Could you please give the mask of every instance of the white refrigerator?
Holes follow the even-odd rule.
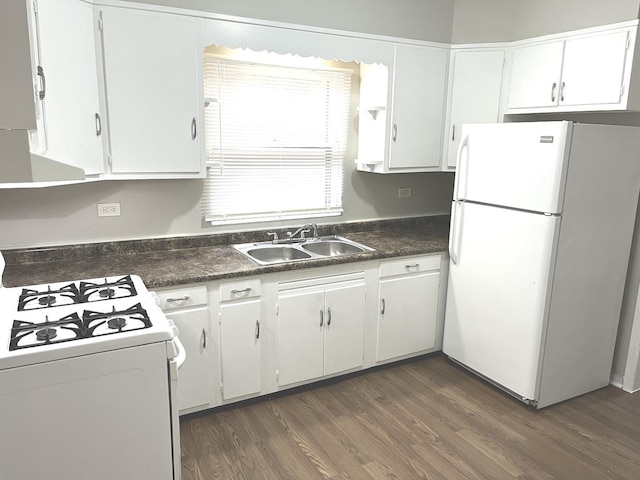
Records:
[[[610,375],[640,188],[640,128],[581,124],[562,121],[464,125],[458,155],[449,244],[450,261],[443,346],[445,355],[530,405],[540,408],[608,385]]]

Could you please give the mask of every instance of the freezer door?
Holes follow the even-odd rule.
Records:
[[[474,124],[464,125],[458,155],[454,200],[466,200],[537,212],[558,213],[562,211],[563,189],[569,152],[568,141],[571,137],[573,123],[563,122],[538,122],[491,124]]]
[[[547,300],[554,239],[560,220],[556,217],[482,205],[454,202],[451,232],[451,261],[449,273],[443,346],[444,353],[525,399],[535,400],[539,360]]]

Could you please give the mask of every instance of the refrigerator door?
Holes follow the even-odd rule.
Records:
[[[537,122],[490,124],[464,124],[458,156],[454,200],[465,200],[536,212],[557,213],[562,212],[562,200],[569,153],[568,141],[571,137],[573,123],[564,121],[563,122]]]
[[[560,221],[559,217],[463,202],[454,202],[451,226],[451,260],[449,273],[443,346],[443,353],[525,399],[535,400],[542,338],[550,289],[548,284],[552,262],[554,240]]]

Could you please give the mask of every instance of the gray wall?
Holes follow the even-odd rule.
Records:
[[[236,16],[351,31],[449,43],[451,38],[451,33],[453,14],[453,0],[277,0],[273,1],[257,0],[138,0],[138,3],[158,4],[175,7],[188,8]]]
[[[556,33],[637,19],[640,8],[640,0],[561,0],[454,0],[454,20],[452,32],[452,42],[459,44],[464,43],[503,42]]]

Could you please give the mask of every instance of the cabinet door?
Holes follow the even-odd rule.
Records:
[[[567,40],[565,44],[564,62],[560,92],[560,105],[579,105],[614,104],[619,103],[621,98],[627,49],[628,32],[625,31],[594,36]]]
[[[292,291],[281,293],[278,300],[278,359],[279,385],[285,385],[305,380],[321,377],[323,373],[323,332],[325,319],[324,302],[324,291],[313,291],[305,290],[301,292]]]
[[[206,307],[176,312],[166,312],[167,317],[175,323],[179,330],[179,337],[186,351],[186,359],[179,371],[178,380],[178,396],[179,410],[182,410],[210,403],[212,399],[213,387],[213,377],[211,372],[209,327],[208,320],[208,309]]]
[[[426,350],[434,347],[435,343],[438,297],[440,272],[429,272],[414,275],[393,277],[380,280],[380,312],[378,330],[377,361],[382,361]]]
[[[0,129],[36,129],[36,124],[31,62],[30,39],[27,5],[26,1],[15,0],[0,2],[0,66],[0,93]]]
[[[95,36],[93,10],[91,5],[79,0],[39,0],[37,6],[37,23],[40,57],[40,63],[46,75],[46,93],[43,99],[47,145],[46,155],[51,158],[83,168],[88,175],[104,173],[101,120],[99,101]]]
[[[446,167],[451,170],[456,167],[457,154],[461,133],[462,123],[494,123],[499,121],[499,111],[503,69],[505,56],[504,51],[460,51],[455,53],[452,71],[453,76],[450,115],[450,124],[448,136],[447,162]]]
[[[439,167],[440,163],[443,122],[444,115],[448,50],[413,46],[397,45],[393,77],[393,89],[389,165],[390,169],[402,169]]]
[[[359,284],[327,289],[325,298],[326,312],[324,357],[324,374],[329,375],[358,367],[363,366],[364,332],[365,291],[364,282]]]
[[[103,41],[106,96],[108,107],[112,174],[163,174],[167,177],[178,176],[198,176],[202,172],[199,133],[199,92],[202,82],[202,28],[200,19],[182,16],[118,8],[104,8],[101,12],[103,19]]]
[[[260,299],[247,302],[221,304],[220,309],[220,340],[223,390],[223,400],[261,392],[261,352],[260,329]]]
[[[508,105],[509,109],[556,106],[558,104],[564,45],[563,41],[521,47],[514,49],[513,56]]]

